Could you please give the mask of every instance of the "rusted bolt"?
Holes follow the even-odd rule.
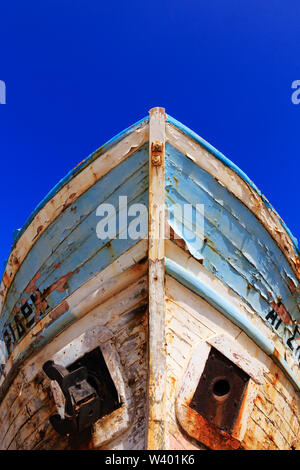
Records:
[[[160,166],[162,163],[162,155],[164,146],[162,142],[158,141],[154,141],[151,145],[151,162],[153,166]]]
[[[162,153],[163,149],[163,143],[162,143],[159,141],[156,141],[152,142],[152,144],[151,149],[152,153]]]
[[[159,155],[152,155],[152,157],[151,161],[153,166],[161,166],[161,156]]]

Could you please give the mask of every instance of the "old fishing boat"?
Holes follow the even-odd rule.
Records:
[[[37,208],[17,235],[2,279],[0,317],[1,361],[0,398],[0,443],[1,449],[246,449],[299,449],[300,370],[299,298],[300,260],[296,241],[274,209],[249,178],[229,160],[196,134],[166,114],[164,108],[152,108],[149,117],[128,128],[91,155],[59,182]]]

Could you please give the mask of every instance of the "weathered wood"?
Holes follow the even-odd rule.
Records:
[[[166,136],[167,142],[169,142],[187,157],[193,161],[219,181],[252,211],[262,223],[279,245],[282,251],[287,257],[296,275],[299,277],[299,269],[300,267],[299,258],[295,252],[294,246],[289,235],[283,227],[279,217],[274,211],[270,211],[260,195],[257,194],[244,179],[240,177],[230,168],[217,159],[194,139],[189,137],[173,125],[167,122],[166,129]]]
[[[165,110],[161,108],[154,108],[150,111],[149,132],[149,247],[149,372],[149,389],[148,440],[147,449],[166,449],[165,397],[166,389],[166,372],[165,325],[164,290],[164,229],[165,225],[164,216],[164,209],[165,189],[164,185],[165,171]]]
[[[141,278],[118,294],[105,300],[61,334],[34,357],[30,362],[26,362],[8,392],[0,406],[0,437],[1,449],[12,448],[22,449],[37,448],[70,448],[67,440],[57,435],[49,423],[49,415],[55,411],[55,406],[49,385],[49,381],[41,371],[42,364],[50,358],[61,360],[65,356],[70,359],[70,354],[67,349],[71,351],[74,339],[74,355],[79,353],[81,340],[80,335],[86,335],[87,330],[100,329],[101,335],[95,335],[96,340],[103,341],[112,336],[122,368],[122,379],[130,390],[130,398],[127,403],[126,411],[130,416],[130,426],[122,438],[122,445],[128,448],[135,448],[136,445],[145,448],[146,432],[146,407],[147,361],[146,347],[147,329],[146,309],[147,301],[147,284],[145,276]],[[95,427],[92,446],[104,445],[105,448],[109,448],[111,420],[105,425],[104,421]],[[110,361],[115,361],[109,348],[104,352],[108,366],[115,369],[111,371],[114,379],[118,382],[118,371],[111,365]],[[110,331],[110,335],[104,335],[103,331]],[[132,361],[134,356],[136,361],[133,368]],[[107,437],[103,441],[103,430]],[[117,424],[119,416],[115,416]],[[87,345],[90,339],[86,337]]]
[[[167,156],[166,165],[166,201],[168,208],[168,221],[175,233],[180,236],[188,252],[232,290],[236,292],[265,322],[282,340],[285,349],[289,349],[299,362],[300,347],[297,351],[297,332],[294,324],[300,319],[299,303],[297,289],[291,291],[291,278],[297,286],[297,279],[287,259],[263,225],[257,222],[256,216],[241,202],[224,186],[210,174],[173,147],[169,143],[166,147]],[[191,210],[184,213],[184,225],[181,219],[172,215],[172,209],[175,204],[182,206],[189,203]],[[212,165],[211,159],[206,156],[205,161]],[[235,178],[238,182],[241,178],[236,174]],[[198,205],[200,200],[202,205]]]
[[[197,261],[189,252],[182,249],[176,244],[167,239],[166,248],[166,256],[187,269],[201,280],[207,284],[218,293],[240,310],[242,315],[258,327],[265,337],[272,341],[275,347],[285,358],[294,374],[300,379],[300,371],[296,361],[289,350],[284,346],[281,338],[273,333],[272,329],[264,322],[248,302],[243,301],[240,296],[231,289],[227,287],[224,288],[224,282],[215,275],[202,264]],[[252,342],[247,339],[245,334],[241,333],[238,340],[251,355],[255,355],[259,358],[264,354],[255,348]],[[270,368],[272,363],[271,359],[267,367]]]
[[[65,400],[57,383],[48,379],[41,368],[48,359],[67,367],[99,346],[119,399],[120,407],[93,424],[90,438],[78,447],[113,450],[162,449],[200,450],[207,447],[215,449],[300,449],[300,403],[298,394],[300,337],[295,328],[300,317],[299,292],[299,256],[288,230],[251,181],[233,164],[197,136],[166,115],[164,108],[152,108],[150,117],[119,136],[73,171],[45,198],[21,231],[9,259],[0,293],[0,348],[0,449],[70,449],[74,444],[58,435],[49,422],[50,415],[58,411],[63,418]],[[129,225],[125,225],[109,240],[96,240],[97,206],[106,202],[117,208],[121,196],[127,196],[129,205],[138,202],[149,208],[148,239],[140,240],[123,236]],[[213,377],[213,353],[219,362],[223,360],[230,390],[226,396],[226,406],[238,407],[226,432],[220,426],[222,416],[204,413],[191,404],[199,383],[211,394],[220,375]],[[232,373],[244,380],[239,393],[231,395]],[[182,209],[187,202],[193,208],[180,220],[180,211],[172,216],[175,203]],[[22,308],[31,302],[34,309],[29,313]],[[10,327],[13,341],[9,342],[6,328]],[[205,368],[210,369],[208,386]]]
[[[73,292],[101,271],[139,241],[128,236],[123,239],[118,236],[111,235],[107,238],[98,239],[96,231],[97,224],[99,220],[95,213],[99,204],[109,204],[115,208],[117,219],[119,212],[119,197],[128,197],[128,204],[137,203],[143,203],[147,208],[148,200],[148,173],[147,148],[136,152],[95,184],[87,191],[47,229],[32,248],[19,270],[7,296],[0,319],[0,327],[8,338],[5,343],[9,343],[9,353],[11,353],[16,345],[34,325]],[[32,312],[25,320],[22,310],[25,306],[26,311]],[[21,330],[17,329],[16,318],[20,318],[22,322]],[[38,299],[34,303],[32,297]],[[119,186],[113,191],[114,185]]]
[[[183,433],[174,420],[175,411],[174,404],[180,383],[184,384],[185,388],[189,386],[193,374],[189,371],[186,378],[182,378],[187,370],[189,357],[193,354],[193,346],[202,341],[220,348],[222,353],[229,356],[248,372],[257,382],[251,380],[239,415],[232,435],[245,449],[285,449],[299,446],[300,407],[299,397],[280,369],[248,338],[243,334],[239,328],[235,327],[211,306],[167,275],[166,280],[166,294],[167,328],[166,332],[167,346],[167,414],[169,423],[168,432],[172,433],[171,441],[175,449],[179,448],[176,439]],[[192,423],[196,424],[198,419],[191,409],[183,406],[178,416],[187,423]],[[185,329],[189,322],[193,333],[192,342]],[[201,373],[201,359],[198,359],[195,374]],[[192,388],[186,395],[186,403],[193,396]],[[227,346],[223,343],[226,334],[230,340]],[[233,441],[228,441],[228,447],[238,445]],[[227,297],[228,291],[223,287],[223,295]],[[196,426],[192,436],[197,438]],[[215,288],[221,288],[221,284],[215,283]],[[220,448],[226,444],[219,442]],[[186,263],[184,255],[181,262]],[[205,424],[199,421],[199,427]],[[191,264],[197,261],[190,259]],[[201,437],[199,433],[198,437],[201,443]],[[175,249],[172,253],[178,253]]]
[[[75,321],[82,317],[89,311],[113,296],[121,290],[137,280],[141,275],[145,273],[147,268],[146,264],[135,264],[147,256],[147,240],[142,240],[122,255],[115,261],[68,297],[68,299],[59,305],[37,324],[32,329],[17,346],[6,363],[0,383],[3,386],[6,376],[11,373],[16,363],[21,363],[18,359],[21,355],[25,360],[27,349],[29,355],[32,342],[41,335],[43,337],[48,326],[53,322],[58,321],[61,315],[69,313]],[[36,352],[40,344],[40,341],[36,348]]]
[[[264,379],[263,375],[266,370],[263,366],[242,347],[235,341],[232,340],[229,336],[225,334],[221,334],[209,338],[207,342],[216,349],[237,365],[249,375],[256,383],[260,384],[264,383]]]
[[[100,158],[94,158],[91,164],[74,177],[71,181],[60,189],[45,205],[36,215],[34,219],[18,241],[9,258],[6,270],[3,276],[0,291],[0,311],[6,296],[9,288],[20,266],[33,245],[54,220],[72,203],[98,180],[119,164],[147,141],[148,137],[148,124],[145,125],[128,135],[111,148],[101,155],[100,150]]]

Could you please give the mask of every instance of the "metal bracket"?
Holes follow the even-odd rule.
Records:
[[[228,433],[231,433],[238,415],[244,394],[246,388],[250,378],[248,374],[241,369],[216,349],[212,348],[209,355],[199,382],[189,406],[209,422]]]
[[[50,415],[50,422],[56,431],[62,436],[76,434],[89,427],[99,419],[101,412],[101,400],[97,392],[87,381],[88,375],[88,371],[86,367],[81,367],[71,372],[64,367],[56,364],[52,361],[47,361],[43,366],[43,370],[50,379],[56,381],[59,385],[65,397],[65,416],[63,420],[59,414]]]
[[[164,146],[162,142],[158,141],[154,141],[151,145],[151,162],[153,166],[161,166],[162,162],[162,155]]]

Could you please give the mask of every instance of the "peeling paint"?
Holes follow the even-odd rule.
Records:
[[[300,320],[300,303],[297,291],[299,283],[287,260],[264,227],[248,209],[211,175],[187,158],[168,143],[166,147],[166,202],[169,208],[168,223],[171,227],[171,239],[189,253],[245,301],[283,341],[284,345],[291,351],[296,361],[300,363],[300,349],[297,342],[300,332],[295,323]],[[192,204],[193,208],[192,216],[185,215],[184,223],[169,213],[173,204]],[[197,225],[196,205],[201,202],[204,207],[204,229]]]
[[[76,200],[76,215],[72,210],[72,205],[62,213],[58,219],[41,235],[20,268],[12,284],[7,296],[0,319],[0,327],[4,328],[4,333],[10,354],[16,343],[24,337],[25,332],[32,328],[40,319],[79,287],[116,259],[125,251],[138,242],[138,240],[122,240],[118,238],[110,241],[97,239],[95,229],[97,222],[95,214],[96,209],[100,203],[106,201],[116,205],[119,195],[128,194],[128,203],[142,202],[147,206],[148,156],[148,146],[146,145],[96,183],[92,188]],[[25,314],[26,320],[24,331],[22,326],[13,319],[11,313],[15,306]],[[75,199],[77,193],[70,193],[69,200]],[[32,279],[32,271],[36,273]]]

